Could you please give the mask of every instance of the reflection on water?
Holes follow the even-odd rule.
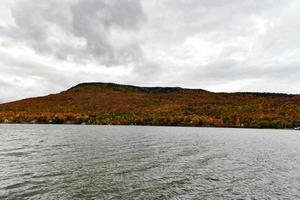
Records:
[[[300,134],[295,131],[273,130],[230,129],[200,128],[99,126],[88,126],[22,125],[0,125],[0,199],[200,199],[300,199]]]

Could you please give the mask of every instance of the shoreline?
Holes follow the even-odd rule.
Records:
[[[248,127],[234,127],[226,126],[222,127],[208,126],[182,126],[176,125],[178,126],[170,125],[118,125],[108,124],[110,125],[104,124],[66,124],[44,123],[0,123],[0,125],[40,125],[59,126],[104,126],[111,127],[109,126],[116,127],[159,127],[178,128],[205,128],[230,129],[248,129],[267,130],[293,130],[298,131],[293,128],[270,128]]]

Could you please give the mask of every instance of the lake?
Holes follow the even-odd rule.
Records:
[[[291,130],[271,130],[212,128],[158,127],[130,126],[96,126],[62,125],[0,125],[0,199],[137,199],[300,199],[300,132]]]

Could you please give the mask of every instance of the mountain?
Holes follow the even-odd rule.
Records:
[[[140,87],[128,85],[122,85],[111,83],[82,83],[63,92],[42,97],[31,98],[3,104],[0,104],[0,122],[5,123],[67,123],[108,124],[114,124],[161,125],[201,126],[234,127],[277,128],[291,128],[296,126],[300,126],[300,95],[292,95],[276,93],[215,93],[199,89],[186,89],[178,87]]]

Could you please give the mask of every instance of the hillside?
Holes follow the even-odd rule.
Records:
[[[289,128],[300,126],[300,95],[294,95],[267,93],[214,93],[199,89],[185,89],[177,87],[141,87],[126,85],[121,85],[110,83],[83,83],[57,94],[52,94],[48,96],[26,99],[0,105],[0,122],[5,123],[72,123],[103,124],[113,124],[162,125],[201,126],[211,126],[273,128]]]

